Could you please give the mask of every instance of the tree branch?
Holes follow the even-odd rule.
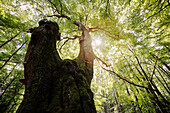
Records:
[[[80,27],[82,31],[86,31],[84,30],[88,31],[85,27],[84,25],[79,22],[74,21],[74,24],[79,27]]]
[[[62,44],[63,45],[59,48],[59,52],[62,54],[61,50],[66,43],[70,40],[74,40],[80,37],[80,36],[75,35],[74,38],[64,37],[68,39]],[[59,43],[62,41],[61,39]]]
[[[167,5],[163,8],[159,10],[159,11],[148,17],[145,21],[154,16],[158,14],[162,11],[169,6],[170,6],[170,4]]]
[[[139,66],[145,76],[146,80],[149,81],[149,79],[145,71],[141,65],[139,60],[137,56],[134,55],[135,58],[136,59]],[[128,47],[129,51],[130,51],[134,54],[134,52],[129,48]]]
[[[0,44],[0,48],[1,48],[6,44],[18,36],[20,33],[17,34],[4,43],[1,45]]]
[[[119,40],[119,33],[117,34],[109,32],[111,31],[105,30],[105,28],[95,27],[93,28],[89,28],[89,32],[95,32],[100,30],[105,32],[108,33],[108,36],[114,38],[115,39],[117,38],[113,37],[113,35],[118,37]]]
[[[158,56],[156,56],[156,59],[153,71],[151,77],[151,82],[153,78],[153,76],[155,73],[156,66],[157,64]]]
[[[17,65],[17,63],[10,72],[3,80],[2,84],[0,84],[0,87],[4,84],[7,79],[11,74],[14,70]]]
[[[122,77],[118,74],[112,70],[109,70],[101,66],[103,69],[107,71],[115,74],[118,78],[123,80],[130,84],[134,85],[135,86],[147,89],[155,91],[154,89],[150,88],[140,85],[134,83],[130,81],[125,78]]]
[[[55,6],[55,10],[59,13],[59,11],[54,3],[50,0],[47,1],[51,3],[54,8]]]
[[[6,87],[3,91],[0,96],[0,100],[4,94],[11,85],[12,83],[16,78],[15,76]]]
[[[62,14],[62,4],[60,0],[59,0],[61,9],[60,13]]]
[[[110,65],[109,65],[101,59],[95,55],[95,58],[101,62],[103,63],[101,64],[103,64],[107,67],[112,66]]]
[[[62,13],[62,4],[60,0],[59,0],[61,9],[61,11],[59,11],[54,3],[50,0],[48,0],[55,8],[57,12],[59,15],[55,14],[53,15],[49,15],[46,17],[55,17],[53,16],[60,18],[65,18],[69,20],[71,20],[71,18],[66,15]]]
[[[25,41],[21,46],[21,47],[16,50],[8,59],[8,61],[7,59],[1,68],[0,66],[0,70],[6,65],[17,52],[22,48],[27,41]]]
[[[71,20],[71,18],[66,15],[62,14],[60,15],[54,14],[56,15],[49,15],[46,17],[55,17],[53,16],[60,18],[65,18],[69,20]]]

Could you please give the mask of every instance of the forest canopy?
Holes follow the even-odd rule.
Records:
[[[75,21],[82,23],[89,31],[92,41],[93,50],[98,59],[95,60],[94,65],[94,73],[91,88],[94,94],[95,105],[98,113],[110,113],[114,112],[137,113],[144,113],[149,112],[153,113],[160,112],[165,113],[170,111],[170,38],[170,4],[169,0],[1,0],[0,3],[0,112],[5,113],[15,113],[22,100],[24,93],[24,87],[18,80],[24,77],[24,59],[30,39],[31,35],[28,31],[31,28],[37,27],[39,20],[46,19],[57,22],[59,26],[61,35],[61,40],[56,42],[56,46],[61,58],[64,59],[73,59],[77,57],[79,53],[79,47],[78,40],[74,37],[77,35],[81,35],[81,30],[72,23]]]

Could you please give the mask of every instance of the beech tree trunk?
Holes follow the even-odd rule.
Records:
[[[45,20],[39,21],[39,27],[30,30],[32,33],[31,38],[25,58],[24,67],[24,77],[25,77],[22,81],[25,85],[25,91],[24,98],[22,102],[17,111],[17,113],[96,113],[96,111],[93,98],[93,94],[90,88],[91,82],[93,75],[93,63],[94,57],[93,52],[91,47],[91,43],[87,45],[87,42],[91,42],[90,36],[86,28],[82,29],[82,35],[80,39],[80,55],[74,60],[61,60],[61,59],[56,49],[56,40],[60,38],[59,28],[57,23],[51,21]],[[81,28],[81,24],[77,22],[73,23]]]

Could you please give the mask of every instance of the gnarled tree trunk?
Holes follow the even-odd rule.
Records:
[[[80,39],[80,54],[77,59],[73,60],[61,60],[61,59],[56,49],[56,40],[59,39],[59,28],[57,23],[46,20],[39,21],[39,27],[32,29],[32,33],[31,40],[29,44],[27,52],[25,57],[24,68],[25,79],[23,81],[25,85],[25,92],[24,99],[17,111],[17,113],[96,113],[96,110],[94,104],[93,98],[93,94],[90,88],[91,80],[93,76],[93,63],[94,57],[91,46],[91,41],[89,33],[86,29],[82,29],[83,33]],[[74,22],[76,25],[82,28],[82,24]]]

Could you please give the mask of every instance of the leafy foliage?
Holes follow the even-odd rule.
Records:
[[[91,37],[94,43],[97,39],[102,41],[102,45],[93,44],[93,48],[96,55],[110,66],[106,68],[100,61],[96,60],[94,66],[94,75],[93,82],[91,87],[94,93],[94,97],[97,110],[99,113],[108,112],[138,112],[165,112],[169,110],[170,90],[169,86],[170,82],[170,69],[169,65],[170,51],[169,33],[170,29],[170,15],[169,17],[170,4],[168,0],[160,1],[162,0],[76,0],[39,0],[35,1],[29,0],[1,0],[0,3],[0,81],[0,112],[15,112],[23,97],[24,87],[17,81],[24,76],[23,67],[24,58],[29,40],[30,34],[26,33],[27,30],[32,27],[36,27],[39,20],[46,18],[59,23],[62,40],[56,44],[60,53],[60,56],[64,59],[68,58],[73,59],[78,55],[79,49],[78,41],[73,39],[75,35],[80,35],[81,31],[73,23],[73,21],[78,21],[85,25],[88,29],[96,32],[91,32]],[[62,15],[66,15],[71,19],[60,17]],[[137,85],[146,86],[144,88],[136,86]],[[27,42],[25,45],[21,46],[26,40]]]

